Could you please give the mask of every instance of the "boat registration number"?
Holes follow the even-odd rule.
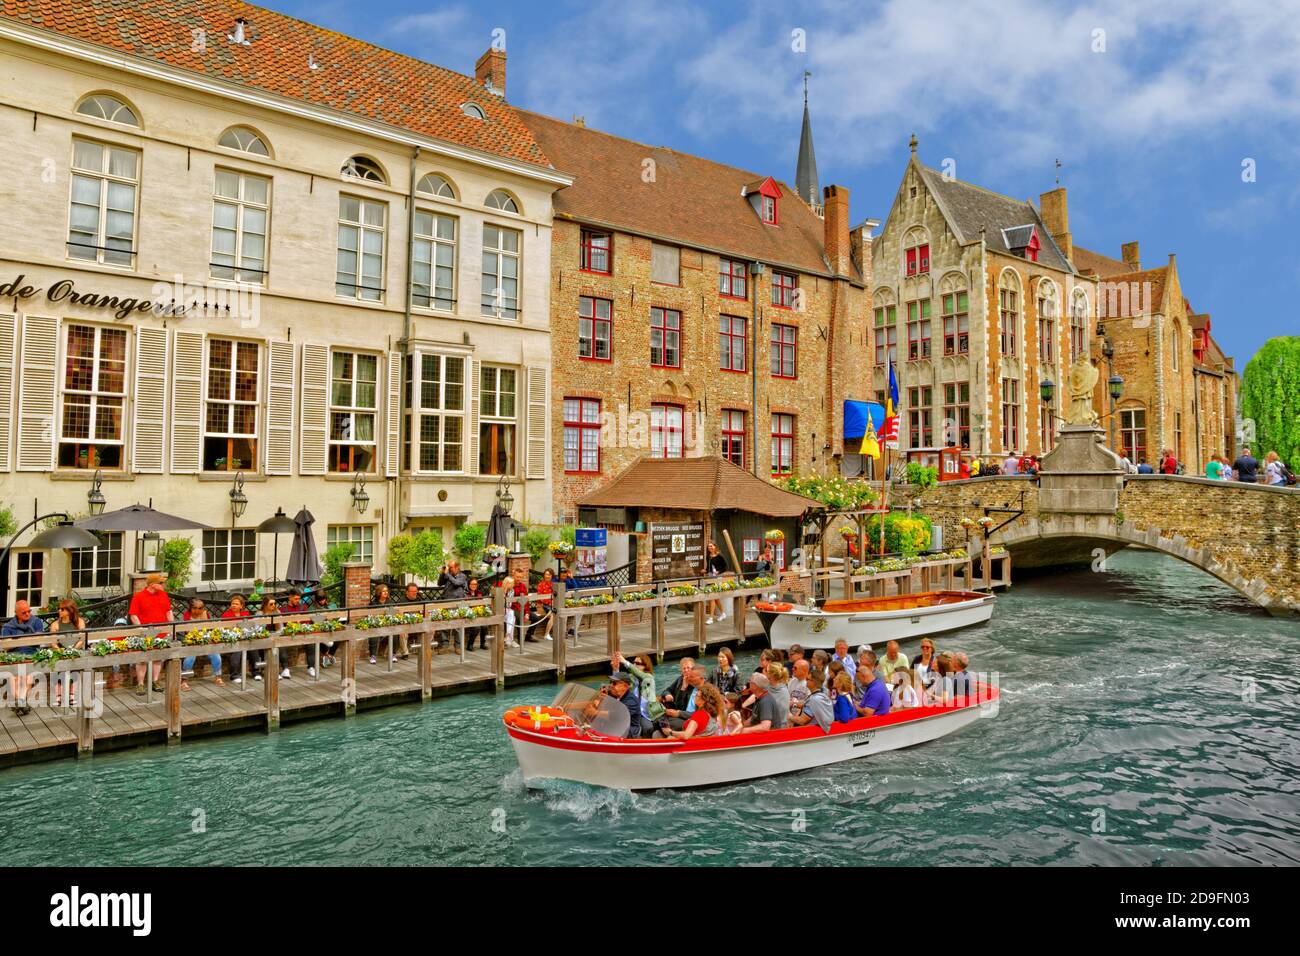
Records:
[[[859,731],[851,735],[851,746],[856,747],[865,746],[871,742],[875,735],[875,731]]]

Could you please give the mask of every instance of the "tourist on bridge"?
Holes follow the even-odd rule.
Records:
[[[1276,451],[1269,451],[1265,459],[1265,483],[1269,485],[1287,485],[1287,471]]]
[[[1214,480],[1222,480],[1223,476],[1223,465],[1220,460],[1220,456],[1216,454],[1211,456],[1206,465],[1206,470],[1205,477]]]
[[[1150,464],[1148,464],[1144,457],[1138,461],[1137,474],[1153,474],[1154,470]]]
[[[1259,462],[1252,456],[1249,446],[1243,446],[1239,457],[1234,461],[1232,466],[1236,480],[1240,482],[1256,483],[1258,479]]]
[[[1002,463],[1001,474],[1005,476],[1011,476],[1019,473],[1019,459],[1013,453],[1009,453]]]
[[[164,590],[165,576],[153,572],[146,579],[145,587],[133,596],[128,609],[128,617],[132,625],[138,627],[174,622],[170,596]],[[138,696],[144,696],[146,692],[145,682],[149,666],[142,663],[134,666]],[[159,680],[162,665],[161,661],[154,661],[152,667],[153,690],[160,693],[163,689]]]
[[[1178,463],[1172,449],[1165,449],[1162,454],[1159,469],[1161,474],[1170,475],[1178,474]]]

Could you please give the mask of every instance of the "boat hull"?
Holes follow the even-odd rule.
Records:
[[[794,609],[790,611],[758,611],[759,616],[772,648],[787,650],[796,643],[806,649],[831,649],[841,637],[853,648],[861,646],[879,647],[892,640],[903,641],[944,633],[985,623],[991,619],[996,599],[992,594],[961,603],[883,612],[853,612],[837,613],[814,609]]]
[[[997,690],[983,690],[982,699],[962,706],[928,707],[833,725],[829,734],[813,726],[750,736],[698,738],[690,741],[629,741],[593,740],[507,728],[526,785],[533,786],[544,780],[568,780],[596,786],[627,790],[680,789],[714,786],[817,768],[929,742],[957,731],[982,717],[996,714]]]

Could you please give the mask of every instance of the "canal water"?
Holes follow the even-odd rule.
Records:
[[[939,640],[940,648],[966,650],[975,670],[999,672],[1003,696],[999,714],[938,742],[817,771],[700,792],[634,795],[566,784],[526,791],[497,717],[508,706],[550,698],[550,687],[462,697],[287,727],[275,735],[246,734],[0,771],[0,836],[9,864],[527,864],[1129,864],[1294,864],[1300,862],[1300,732],[1296,690],[1300,627],[1262,615],[1228,589],[1193,568],[1154,553],[1120,553],[1105,570],[1027,579],[1001,597],[991,624]]]

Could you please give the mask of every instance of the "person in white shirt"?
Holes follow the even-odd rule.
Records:
[[[892,675],[894,684],[893,695],[893,705],[894,709],[905,708],[912,708],[920,706],[920,699],[915,689],[912,685],[911,677],[908,671],[904,669],[897,669]]]
[[[857,668],[856,662],[849,652],[849,647],[847,641],[843,638],[836,640],[835,647],[835,653],[830,660],[839,662],[844,669],[849,675],[852,680],[855,676]]]

